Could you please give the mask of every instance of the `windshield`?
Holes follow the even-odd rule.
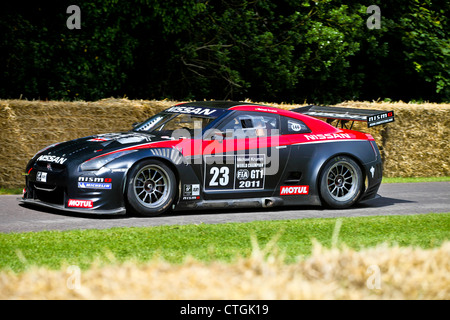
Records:
[[[216,119],[210,117],[200,116],[192,114],[168,113],[161,113],[152,117],[135,127],[134,131],[144,132],[162,135],[172,135],[175,130],[183,129],[188,130],[191,135],[193,135],[195,130],[200,130],[200,132],[211,122]]]

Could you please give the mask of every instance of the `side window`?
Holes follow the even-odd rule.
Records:
[[[282,117],[283,119],[283,134],[289,134],[308,133],[312,131],[307,127],[303,121],[296,119],[284,117]]]
[[[219,127],[221,131],[226,133],[226,137],[229,138],[234,137],[234,138],[257,137],[266,137],[275,135],[279,135],[280,129],[279,120],[279,116],[275,115],[255,112],[246,112],[248,113],[239,112],[230,120]]]

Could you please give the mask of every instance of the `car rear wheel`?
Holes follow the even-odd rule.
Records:
[[[322,171],[320,181],[320,194],[322,199],[327,206],[340,209],[347,208],[351,206],[357,202],[361,194],[363,186],[363,177],[362,172],[358,164],[350,158],[345,156],[338,156],[328,161]]]
[[[174,174],[170,168],[160,161],[152,159],[140,163],[131,169],[128,176],[127,187],[127,198],[129,207],[133,213],[143,216],[155,216],[161,214],[169,209],[175,197],[176,187],[176,179]]]

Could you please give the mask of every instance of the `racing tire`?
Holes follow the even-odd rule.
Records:
[[[363,175],[360,166],[352,159],[346,156],[337,156],[326,163],[322,170],[320,178],[320,196],[326,206],[332,208],[339,209],[343,209],[353,206],[359,199],[363,189]]]
[[[128,175],[126,194],[128,207],[132,213],[141,216],[150,217],[160,215],[169,209],[176,195],[176,177],[172,170],[162,162],[154,159],[150,159],[139,163],[131,169]]]

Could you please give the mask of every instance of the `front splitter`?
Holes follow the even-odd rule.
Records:
[[[126,208],[122,207],[115,209],[108,210],[90,209],[67,208],[62,205],[54,204],[45,202],[35,199],[28,199],[18,198],[17,200],[25,204],[35,206],[50,208],[66,212],[79,213],[85,214],[104,215],[122,215],[126,214]]]

